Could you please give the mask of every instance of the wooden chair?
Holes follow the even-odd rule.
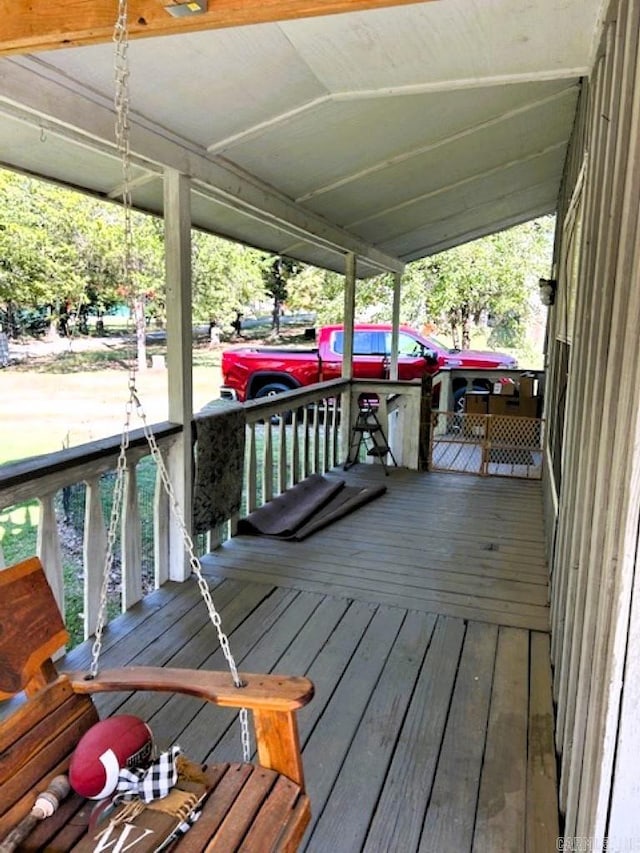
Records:
[[[85,674],[59,674],[50,658],[69,638],[39,560],[35,557],[0,572],[0,701],[23,693],[24,700],[0,725],[0,840],[31,812],[36,797],[55,776],[66,772],[73,751],[82,734],[99,719],[90,692],[146,690],[186,693],[225,707],[244,707],[253,711],[259,764],[213,765],[207,772],[211,789],[200,818],[186,836],[171,847],[172,851],[265,851],[292,851],[297,848],[310,818],[309,799],[305,792],[295,712],[313,697],[313,684],[305,678],[241,674],[247,686],[235,689],[228,673],[144,667],[102,671],[95,680],[87,680]],[[70,851],[87,834],[88,816],[95,803],[71,794],[54,815],[40,822],[19,850]]]

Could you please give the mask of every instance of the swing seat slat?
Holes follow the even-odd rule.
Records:
[[[295,713],[313,696],[313,686],[307,678],[241,674],[245,687],[235,688],[228,673],[142,667],[106,670],[90,681],[84,674],[59,674],[50,658],[67,640],[64,625],[39,560],[34,558],[0,572],[0,700],[22,694],[24,700],[0,725],[0,841],[29,814],[36,797],[55,776],[65,773],[78,740],[99,718],[89,694],[94,692],[144,690],[186,693],[225,707],[245,707],[254,712],[258,764],[214,764],[207,769],[209,791],[199,820],[180,841],[174,843],[171,851],[269,851],[295,851],[310,819],[310,804],[305,789]],[[71,794],[52,817],[38,823],[18,850],[72,851],[78,843],[86,844],[88,820],[95,803]]]

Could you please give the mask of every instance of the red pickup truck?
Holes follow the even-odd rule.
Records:
[[[340,324],[320,328],[317,335],[317,346],[312,348],[249,346],[234,347],[223,352],[222,362],[223,383],[220,396],[241,401],[269,396],[296,388],[341,377],[344,346],[344,330]],[[399,330],[398,374],[400,380],[420,379],[425,374],[435,374],[442,367],[463,367],[485,369],[513,369],[517,367],[515,359],[505,353],[449,349],[434,338],[423,336],[409,327],[401,326]],[[388,378],[391,349],[392,328],[387,324],[356,324],[354,328],[353,355],[353,378],[378,380]],[[463,379],[460,385],[462,395],[467,384]]]

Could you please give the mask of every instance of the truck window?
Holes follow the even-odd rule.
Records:
[[[353,355],[384,355],[384,334],[377,331],[366,330],[366,331],[354,331],[354,342]],[[333,338],[332,350],[342,355],[344,351],[344,333],[341,331],[335,331]]]
[[[417,356],[421,355],[421,345],[415,338],[404,332],[399,332],[398,343],[398,354],[401,356]],[[385,332],[385,347],[386,355],[391,356],[391,344],[392,336],[391,332]]]

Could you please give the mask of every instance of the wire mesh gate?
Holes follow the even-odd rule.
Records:
[[[540,480],[542,472],[544,419],[488,414],[471,414],[451,412],[434,412],[431,432],[430,451],[430,470],[479,474],[483,476],[498,476]]]

